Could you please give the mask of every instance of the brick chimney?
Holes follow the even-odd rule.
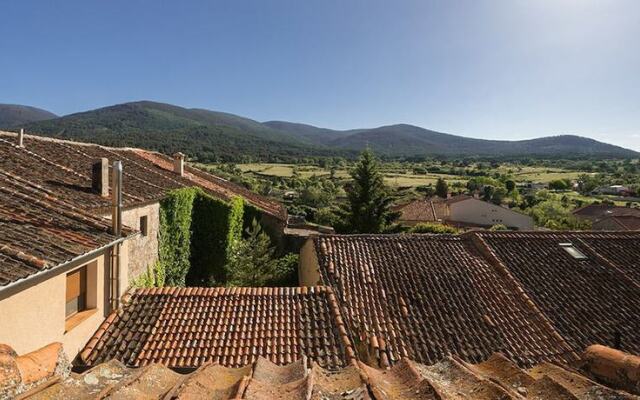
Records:
[[[174,161],[174,172],[179,175],[182,176],[184,175],[184,164],[185,156],[182,152],[178,152],[173,155]]]
[[[24,130],[25,129],[21,128],[18,134],[18,146],[20,147],[24,147]]]
[[[94,192],[98,193],[102,197],[109,197],[109,163],[107,158],[102,158],[92,164],[92,188]]]

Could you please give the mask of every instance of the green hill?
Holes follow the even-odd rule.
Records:
[[[32,122],[56,118],[58,116],[46,110],[28,106],[9,104],[0,104],[0,128],[10,128],[15,126]]]
[[[230,114],[197,109],[188,109],[167,104],[144,101],[117,105],[24,125],[28,132],[49,136],[97,143],[112,146],[135,146],[157,150],[165,153],[184,152],[196,159],[204,161],[251,161],[255,160],[278,161],[287,161],[306,156],[323,156],[329,154],[329,150],[310,145],[305,141],[285,133],[274,130],[255,121]]]
[[[48,120],[33,122],[12,127],[25,127],[28,132],[57,137],[87,141],[114,146],[137,146],[169,153],[181,151],[200,161],[226,161],[241,162],[260,161],[281,162],[294,161],[304,157],[331,156],[352,156],[368,146],[381,155],[390,157],[421,156],[516,158],[524,157],[591,158],[627,158],[640,156],[637,152],[579,136],[565,135],[518,141],[505,141],[468,138],[429,130],[406,124],[391,125],[371,129],[335,130],[282,121],[261,122],[231,114],[201,109],[188,109],[172,105],[147,101],[141,101],[107,107]]]

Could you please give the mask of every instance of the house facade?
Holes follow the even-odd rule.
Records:
[[[506,226],[511,229],[524,230],[532,230],[534,226],[533,218],[505,207],[467,196],[457,196],[447,200],[449,213],[448,220],[452,222],[484,227],[490,227],[494,225],[501,224]]]
[[[394,210],[400,212],[399,222],[404,226],[410,227],[422,223],[438,223],[463,227],[479,227],[484,228],[499,224],[504,225],[511,229],[524,230],[531,230],[534,226],[533,218],[505,207],[481,200],[477,198],[464,195],[444,199],[436,197],[428,199],[415,200],[407,204],[394,207]]]

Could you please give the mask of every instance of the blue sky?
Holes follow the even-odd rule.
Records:
[[[480,138],[517,139],[567,133],[578,134],[640,150],[640,0],[540,0],[362,1],[340,0],[181,1],[93,0],[37,1],[0,1],[0,102],[34,105],[62,115],[122,102],[145,99],[230,112],[260,120],[281,119],[340,129],[375,126],[404,122],[454,134]]]

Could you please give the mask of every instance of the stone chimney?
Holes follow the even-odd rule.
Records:
[[[94,192],[98,193],[102,197],[109,197],[109,163],[107,158],[102,158],[92,164],[92,188]]]
[[[182,176],[184,175],[184,164],[185,156],[182,152],[178,152],[173,155],[174,161],[174,172],[179,175]]]
[[[21,128],[18,134],[18,146],[20,147],[24,147],[24,130],[25,129]]]

